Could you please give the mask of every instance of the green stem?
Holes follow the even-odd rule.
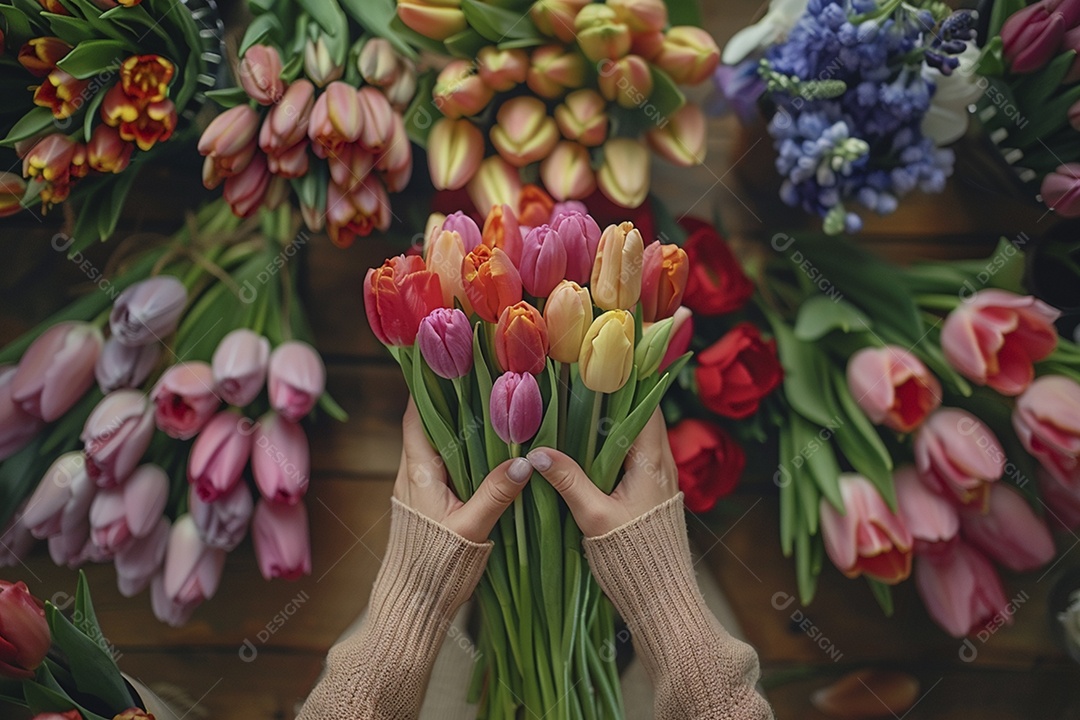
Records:
[[[937,294],[924,294],[915,297],[916,305],[925,310],[939,310],[948,312],[956,308],[961,302],[959,295]]]
[[[590,420],[589,424],[586,428],[586,448],[583,460],[583,468],[586,474],[591,477],[591,470],[595,457],[598,438],[598,428],[604,395],[597,392],[593,396]]]

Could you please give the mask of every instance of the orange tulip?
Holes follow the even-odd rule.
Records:
[[[540,312],[527,302],[522,301],[505,308],[500,315],[495,336],[495,348],[498,361],[504,372],[529,373],[535,375],[542,373],[546,365],[548,346],[548,332],[545,321]]]
[[[78,80],[63,70],[56,68],[49,72],[39,87],[35,90],[33,98],[34,105],[49,108],[55,118],[60,119],[66,119],[76,113],[85,101],[83,94],[89,85],[89,81]]]
[[[144,103],[154,103],[164,100],[168,94],[168,86],[174,76],[175,68],[172,62],[158,55],[137,55],[129,57],[120,65],[120,83],[125,94],[137,101]]]
[[[507,254],[497,247],[493,249],[485,245],[480,245],[466,255],[462,263],[462,278],[468,298],[476,314],[484,320],[493,323],[497,322],[504,309],[521,301],[522,297],[522,283],[517,269]]]
[[[117,130],[106,125],[100,124],[95,127],[87,147],[88,163],[90,168],[100,173],[120,173],[128,166],[134,146],[130,143],[122,140]]]
[[[553,198],[539,186],[534,184],[527,184],[521,188],[518,201],[518,213],[517,217],[521,226],[532,227],[547,223],[551,218],[555,202]]]
[[[29,39],[19,50],[18,61],[29,72],[36,77],[44,77],[56,67],[56,63],[66,55],[73,47],[57,37],[46,36]]]
[[[689,265],[686,252],[675,244],[653,243],[644,249],[641,299],[644,322],[655,322],[672,316],[681,304],[689,273]]]
[[[520,262],[522,251],[523,243],[517,218],[510,206],[502,204],[492,207],[485,220],[482,232],[482,243],[490,248],[498,248],[505,252],[515,266]]]
[[[378,268],[369,269],[365,278],[364,289],[365,311],[373,332],[383,344],[394,346],[411,346],[414,342],[422,321],[430,312],[443,304],[439,276],[427,269],[421,257],[402,255],[388,259]]]

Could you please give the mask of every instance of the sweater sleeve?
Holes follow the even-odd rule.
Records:
[[[774,717],[768,704],[755,688],[760,673],[757,655],[749,645],[732,637],[709,611],[697,585],[690,555],[681,493],[638,518],[602,536],[585,539],[583,545],[592,570],[604,591],[629,625],[635,647],[656,689],[655,712],[656,720],[761,720]]]
[[[395,497],[393,501],[389,544],[371,595],[368,618],[355,633],[329,650],[325,674],[305,703],[296,720],[323,720],[327,718],[348,718],[352,720],[409,720],[418,716],[433,663],[457,609],[469,598],[482,574],[493,544],[476,544],[402,504]]]

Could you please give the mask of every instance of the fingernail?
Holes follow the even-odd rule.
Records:
[[[529,478],[533,471],[533,467],[527,459],[519,457],[512,462],[507,471],[508,478],[517,483],[525,483]]]
[[[552,465],[552,458],[548,453],[542,450],[536,450],[528,454],[528,461],[531,465],[531,467],[541,472],[548,470]]]

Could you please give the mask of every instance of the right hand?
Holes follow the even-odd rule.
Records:
[[[611,494],[607,495],[596,486],[574,460],[558,450],[547,448],[534,449],[527,456],[533,468],[550,483],[565,500],[579,527],[586,537],[596,537],[607,533],[637,518],[678,494],[677,470],[668,439],[662,412],[657,408],[628,452],[623,479]]]

